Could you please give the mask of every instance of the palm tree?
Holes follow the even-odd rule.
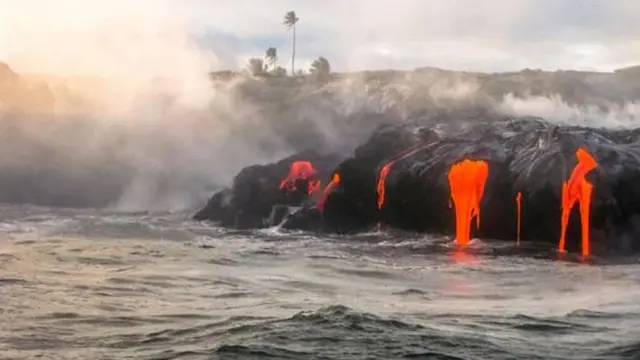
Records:
[[[272,70],[272,72],[275,72],[276,67],[277,55],[277,49],[273,47],[271,47],[267,49],[266,54],[265,56],[271,66]]]
[[[331,73],[331,69],[330,64],[327,59],[323,57],[320,57],[311,64],[310,73],[314,75],[319,79],[327,79]]]
[[[295,62],[296,40],[296,24],[299,20],[294,11],[288,11],[285,15],[283,24],[289,29],[293,28],[293,42],[292,59],[292,63],[291,70],[292,74],[295,74],[294,66]]]

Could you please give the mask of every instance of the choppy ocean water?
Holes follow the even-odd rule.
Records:
[[[0,359],[493,359],[640,359],[640,267],[636,258],[600,259],[587,263],[571,257],[559,261],[552,249],[517,247],[513,244],[475,241],[467,251],[456,251],[450,240],[423,235],[382,232],[346,237],[276,231],[229,231],[189,220],[188,214],[53,210],[25,206],[0,208]]]

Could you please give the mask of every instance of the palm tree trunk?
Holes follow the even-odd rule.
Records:
[[[296,43],[296,26],[294,22],[293,29],[293,42],[292,61],[292,76],[295,76],[295,61]]]

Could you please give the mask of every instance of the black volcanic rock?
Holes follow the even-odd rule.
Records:
[[[262,165],[255,165],[245,168],[234,178],[232,186],[222,190],[214,195],[203,209],[193,216],[197,220],[208,220],[220,222],[221,226],[245,229],[267,227],[275,205],[296,206],[301,206],[307,201],[315,200],[304,191],[307,184],[303,181],[297,181],[297,191],[288,192],[280,189],[280,182],[287,177],[292,164],[297,161],[310,161],[318,174],[317,179],[323,182],[328,181],[332,171],[343,158],[336,155],[322,155],[314,151],[308,151],[293,155],[274,164]],[[282,219],[282,213],[277,217]]]
[[[640,211],[640,143],[633,141],[637,136],[637,131],[608,131],[574,127],[557,127],[535,119],[520,119],[511,121],[472,126],[466,131],[434,141],[411,157],[397,161],[391,169],[386,181],[386,201],[374,222],[372,218],[367,225],[372,226],[377,222],[407,230],[453,234],[455,229],[454,213],[449,204],[448,168],[462,159],[484,160],[489,163],[489,175],[481,204],[482,224],[474,236],[491,239],[516,239],[516,194],[521,191],[523,195],[522,240],[556,243],[560,235],[561,197],[562,183],[567,180],[577,161],[575,153],[580,146],[595,156],[600,165],[586,177],[595,185],[591,209],[592,238],[599,249],[640,250],[640,241],[630,245],[626,240],[630,231],[637,237],[635,218]],[[580,233],[578,207],[575,206],[570,220],[568,234],[568,250],[579,250]],[[353,201],[346,200],[348,195],[338,193],[330,202],[337,209],[353,206]],[[341,169],[344,177],[354,176],[345,173],[351,169]],[[326,218],[332,217],[327,208]],[[355,191],[343,189],[347,194]],[[368,193],[376,193],[370,187]]]
[[[515,240],[517,217],[515,196],[522,191],[522,241],[557,243],[560,233],[561,189],[577,162],[576,150],[583,147],[597,159],[598,167],[587,175],[587,179],[595,185],[591,208],[591,227],[592,249],[596,252],[640,250],[640,241],[634,241],[640,234],[640,130],[610,130],[552,125],[539,118],[505,118],[487,119],[485,114],[474,121],[465,121],[466,125],[453,131],[434,131],[439,127],[450,127],[456,118],[443,119],[442,123],[413,121],[402,125],[380,127],[370,139],[356,150],[353,157],[345,160],[334,168],[328,168],[330,161],[317,159],[327,179],[332,172],[340,175],[340,186],[330,193],[322,214],[315,207],[315,203],[302,201],[302,208],[286,216],[282,227],[347,233],[365,230],[378,224],[405,230],[453,235],[455,230],[455,216],[450,204],[448,169],[462,159],[483,160],[489,164],[489,174],[481,203],[481,225],[479,231],[472,227],[472,236],[488,239]],[[273,165],[246,168],[235,180],[233,189],[216,194],[208,206],[195,217],[199,219],[221,220],[224,226],[259,227],[274,205],[293,205],[279,195],[277,181],[297,156]],[[580,249],[580,218],[576,204],[571,216],[567,233],[567,249],[574,252]],[[384,207],[378,212],[376,187],[381,168],[395,158],[386,179]],[[408,149],[417,149],[412,155],[400,159],[397,155]],[[234,223],[233,217],[245,219]]]

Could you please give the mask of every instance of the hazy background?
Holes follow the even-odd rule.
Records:
[[[147,73],[159,68],[171,69],[169,59],[157,59],[158,55],[173,51],[179,65],[188,63],[193,67],[202,62],[226,68],[243,65],[249,56],[262,55],[267,46],[277,47],[284,61],[290,61],[291,35],[281,24],[285,11],[295,10],[300,18],[298,30],[300,66],[321,55],[327,57],[338,71],[436,66],[459,70],[494,71],[517,70],[523,68],[597,70],[607,71],[634,64],[640,56],[640,4],[633,0],[515,0],[511,1],[487,0],[480,2],[472,0],[353,0],[347,3],[339,0],[276,0],[265,2],[254,0],[219,1],[191,0],[82,1],[78,0],[0,0],[0,56],[12,63],[21,60],[19,71],[69,71],[72,63],[74,72],[117,71],[125,63],[133,65],[155,57],[154,63],[140,70]],[[202,52],[186,54],[192,47],[191,41],[216,54],[216,62]],[[114,61],[115,65],[105,68],[100,66]],[[47,55],[44,60],[34,55]]]
[[[0,57],[13,71],[0,66],[0,201],[63,206],[111,207],[124,210],[173,210],[197,208],[215,187],[227,184],[240,168],[250,164],[271,161],[309,145],[328,151],[346,151],[367,136],[377,122],[367,114],[384,113],[388,121],[397,121],[416,109],[458,102],[485,102],[487,80],[463,74],[426,73],[419,76],[396,73],[382,79],[356,75],[323,85],[294,80],[273,81],[239,78],[211,83],[209,71],[244,68],[249,57],[262,56],[267,47],[278,47],[279,65],[289,69],[292,34],[281,25],[285,11],[295,10],[299,17],[296,67],[307,70],[311,61],[321,55],[329,59],[335,72],[386,69],[409,69],[426,66],[468,71],[501,72],[529,68],[609,71],[634,64],[640,57],[640,5],[635,1],[488,0],[480,2],[471,0],[281,1],[172,1],[0,0]],[[496,86],[508,89],[491,106],[515,114],[543,115],[558,122],[572,122],[611,126],[634,126],[638,110],[635,99],[625,95],[637,91],[634,79],[621,75],[601,86],[602,76],[585,76],[574,86],[573,79],[547,79],[535,86],[552,89],[538,94],[509,94],[511,82],[539,83],[517,75]],[[602,95],[589,90],[575,102],[563,95],[582,85],[601,90]],[[604,95],[620,90],[614,100]]]

